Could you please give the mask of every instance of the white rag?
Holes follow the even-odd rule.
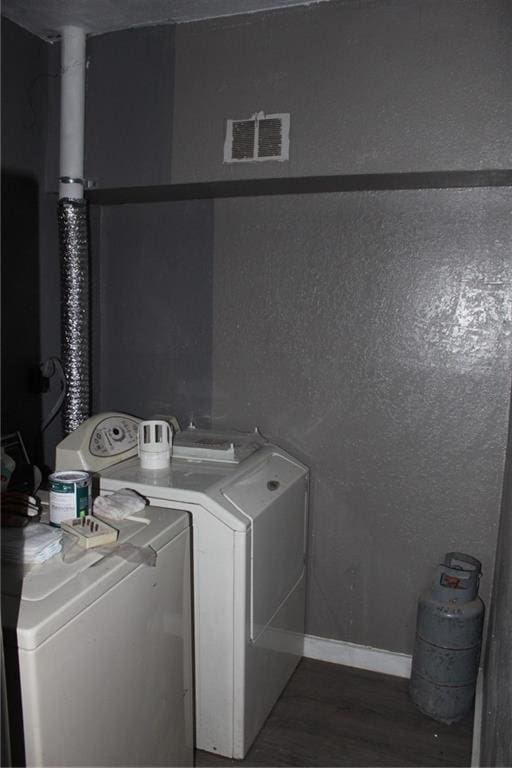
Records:
[[[127,487],[115,492],[108,496],[99,496],[94,501],[93,507],[94,513],[101,517],[105,517],[116,521],[128,518],[143,510],[147,503],[146,499],[135,491]]]
[[[62,530],[50,527],[47,523],[29,523],[25,528],[2,528],[2,539],[1,548],[2,558],[11,562],[35,564],[44,562],[61,551]]]

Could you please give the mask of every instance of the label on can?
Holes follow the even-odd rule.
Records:
[[[87,515],[90,511],[91,489],[91,475],[87,472],[76,471],[55,472],[49,476],[49,502],[50,524],[59,528],[63,521],[73,518]]]

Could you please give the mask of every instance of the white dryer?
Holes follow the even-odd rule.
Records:
[[[188,510],[191,514],[193,530],[193,589],[194,619],[196,748],[234,758],[244,757],[303,654],[305,597],[305,569],[308,485],[308,469],[277,446],[267,443],[257,434],[228,434],[190,429],[176,435],[171,463],[167,470],[155,472],[141,469],[138,458],[134,457],[108,467],[100,472],[101,494],[125,487],[134,488],[157,506]],[[58,469],[69,468],[71,461],[61,450],[61,466],[57,450]]]

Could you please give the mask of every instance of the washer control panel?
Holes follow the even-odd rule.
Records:
[[[106,467],[137,455],[138,449],[138,426],[141,419],[122,413],[110,412],[91,417],[85,421],[73,432],[68,435],[56,448],[56,470],[75,470],[82,469],[94,472],[101,472]]]
[[[117,456],[129,450],[137,447],[138,435],[138,422],[131,417],[111,416],[102,419],[96,426],[91,435],[89,446],[89,450],[93,456]]]

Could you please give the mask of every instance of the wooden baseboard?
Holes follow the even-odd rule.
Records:
[[[305,657],[362,669],[373,671],[405,678],[409,678],[411,673],[411,663],[412,659],[410,655],[369,647],[332,639],[305,635],[304,652]]]

